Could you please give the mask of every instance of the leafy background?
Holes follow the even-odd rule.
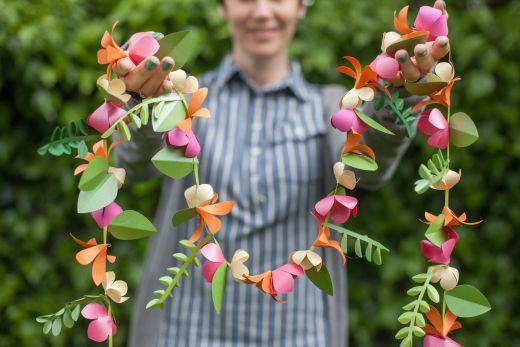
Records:
[[[38,157],[35,148],[45,143],[55,125],[86,117],[102,100],[95,90],[95,81],[104,69],[97,65],[95,55],[102,34],[116,19],[122,19],[116,34],[120,42],[134,32],[148,30],[168,32],[197,27],[198,49],[190,73],[197,74],[216,66],[230,45],[228,31],[218,16],[214,2],[205,0],[145,1],[17,0],[2,3],[0,14],[0,132],[0,228],[2,235],[0,246],[0,346],[88,346],[85,322],[57,338],[44,337],[34,319],[37,315],[55,312],[63,303],[92,290],[89,268],[80,266],[72,259],[77,249],[67,234],[72,232],[85,238],[97,229],[90,218],[75,214],[76,182],[71,173],[75,163],[70,158]],[[456,248],[456,264],[461,270],[462,282],[475,285],[488,295],[494,309],[484,317],[464,320],[465,328],[453,337],[465,346],[520,346],[519,284],[516,267],[520,246],[514,231],[520,228],[519,199],[520,111],[520,31],[518,27],[520,1],[465,0],[449,2],[453,55],[458,74],[464,78],[454,89],[454,110],[463,110],[473,117],[480,130],[481,139],[469,149],[453,151],[454,166],[463,168],[463,179],[451,194],[455,211],[469,211],[471,220],[483,218],[487,221],[478,227],[461,229],[462,240]],[[411,285],[410,276],[424,269],[426,265],[418,245],[425,227],[416,220],[426,210],[441,210],[443,194],[431,192],[419,196],[414,193],[412,183],[417,177],[417,166],[432,153],[425,145],[425,136],[419,135],[390,184],[378,191],[362,197],[356,230],[369,233],[393,250],[381,268],[355,259],[349,261],[350,337],[353,346],[381,346],[396,345],[392,337],[398,327],[396,318],[407,299],[404,292]],[[302,21],[292,49],[293,56],[301,60],[306,77],[314,83],[348,83],[334,71],[344,54],[355,55],[366,64],[379,51],[381,32],[391,29],[393,10],[402,7],[403,1],[318,1],[308,11],[307,17]],[[128,280],[133,296],[139,278],[141,261],[146,246],[144,242],[119,242],[112,252],[118,256],[117,269],[120,277]],[[122,204],[151,216],[156,204],[158,181],[126,187]],[[119,308],[117,346],[125,346],[131,303]],[[421,4],[431,2],[413,1],[413,14]]]

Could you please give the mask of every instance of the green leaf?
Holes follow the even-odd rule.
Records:
[[[425,332],[424,331],[421,327],[415,326],[413,328],[412,326],[413,332],[413,334],[417,337],[421,337],[425,336]]]
[[[424,317],[421,313],[417,313],[417,315],[415,317],[415,324],[420,327],[424,327],[426,324]]]
[[[367,125],[378,131],[391,135],[396,135],[391,131],[389,130],[369,116],[364,113],[360,110],[356,108],[355,110],[354,110],[358,117]]]
[[[412,278],[413,281],[417,283],[424,283],[430,276],[430,275],[426,273],[422,273],[420,274],[414,275]]]
[[[398,321],[402,324],[406,324],[410,323],[414,316],[414,312],[412,312],[408,311],[403,313],[398,317]]]
[[[458,317],[466,318],[479,316],[487,312],[491,309],[491,305],[485,296],[476,288],[470,285],[460,285],[445,294],[446,303],[450,311]]]
[[[430,182],[429,181],[425,179],[420,179],[422,180],[418,180],[413,184],[415,184],[415,188],[414,189],[418,194],[422,194],[428,190],[430,186]]]
[[[161,310],[162,308],[162,303],[160,299],[153,299],[146,305],[146,309],[149,309],[157,306],[161,306]]]
[[[139,117],[132,113],[129,113],[128,116],[131,122],[135,124],[137,128],[140,128],[142,125],[141,119]]]
[[[439,214],[435,219],[428,227],[425,233],[425,237],[434,244],[439,247],[441,247],[443,243],[447,240],[447,234],[444,229],[444,225],[445,219],[443,214]]]
[[[372,260],[372,244],[370,243],[368,243],[365,251],[365,257],[370,263]]]
[[[381,249],[380,247],[376,247],[376,250],[374,254],[373,255],[373,260],[376,265],[380,265],[382,264],[382,260]]]
[[[409,311],[415,309],[415,305],[416,306],[418,300],[416,299],[402,307],[404,309],[402,310]]]
[[[131,135],[130,130],[127,124],[123,121],[122,121],[118,123],[117,128],[122,137],[127,141],[131,139]]]
[[[179,241],[179,244],[184,247],[188,249],[193,251],[194,250],[198,247],[197,246],[187,240],[183,240]]]
[[[197,215],[196,212],[195,208],[186,208],[181,210],[180,210],[175,213],[172,218],[172,223],[174,226],[178,226],[193,218]]]
[[[474,123],[470,117],[466,114],[462,112],[457,112],[450,117],[449,128],[449,132],[450,142],[454,145],[458,147],[466,147],[472,144],[477,140],[479,136],[478,131]]]
[[[109,165],[107,161],[100,156],[95,156],[90,162],[81,177],[78,186],[79,189],[83,191],[89,191],[94,189],[100,185],[107,178]]]
[[[62,322],[60,317],[58,317],[53,321],[52,326],[52,333],[54,336],[58,336],[60,334],[62,326]]]
[[[138,212],[133,210],[126,210],[121,213],[112,219],[109,225],[109,232],[116,238],[122,240],[133,240],[148,237],[156,232],[155,226],[145,216]]]
[[[185,254],[181,253],[176,253],[172,255],[174,259],[175,259],[181,262],[186,262],[187,260],[187,256]]]
[[[171,267],[167,269],[168,272],[174,275],[175,275],[181,270],[177,267]]]
[[[440,296],[437,290],[433,285],[429,284],[428,284],[427,288],[427,292],[428,296],[432,302],[437,303],[439,302],[440,298]]]
[[[227,264],[225,263],[220,265],[214,275],[211,283],[212,295],[213,302],[216,313],[219,314],[221,309],[223,299],[226,285],[227,273]]]
[[[428,303],[425,301],[421,301],[419,305],[419,310],[424,313],[426,313],[430,311],[430,307]]]
[[[396,333],[395,338],[398,339],[402,339],[406,337],[407,336],[410,329],[409,327],[403,327]]]
[[[72,328],[74,324],[74,320],[72,318],[71,311],[67,308],[63,316],[63,324],[68,328]]]
[[[152,117],[152,123],[154,131],[159,132],[166,132],[170,130],[175,128],[185,117],[187,111],[182,101],[178,100],[173,100],[175,101],[166,102],[162,108],[157,113],[157,117]]]
[[[379,165],[369,156],[352,153],[348,153],[342,156],[342,161],[344,164],[357,169],[369,171],[376,171]]]
[[[80,191],[78,199],[77,209],[78,213],[89,213],[100,209],[108,205],[115,200],[116,196],[117,198],[118,188],[117,181],[114,175],[109,174],[99,186],[92,190],[88,191]]]
[[[44,315],[46,316],[42,316],[36,317],[36,322],[41,323],[46,323],[49,319],[50,318],[54,316],[52,315]]]
[[[80,142],[77,149],[78,155],[81,159],[85,158],[88,152],[88,147],[85,141],[80,141]]]
[[[355,246],[355,253],[359,258],[363,257],[363,255],[361,245],[361,241],[360,239],[356,239]]]
[[[412,347],[413,341],[411,336],[406,336],[402,341],[399,347]]]
[[[340,245],[344,253],[347,254],[348,252],[348,236],[345,234],[344,234],[341,239],[341,241]]]
[[[43,332],[44,334],[48,334],[50,331],[52,327],[53,323],[53,321],[52,320],[48,320],[43,326]]]
[[[416,286],[411,288],[407,291],[407,295],[411,296],[415,296],[419,295],[422,291],[423,287],[421,286]]]
[[[193,44],[193,33],[189,30],[169,34],[160,40],[160,48],[156,55],[160,60],[166,56],[170,56],[174,59],[175,63],[175,70],[182,68],[187,61],[192,52]]]
[[[160,299],[161,298],[165,295],[165,290],[161,289],[162,290],[155,290],[153,293],[156,297]]]
[[[149,120],[149,114],[148,105],[143,105],[140,110],[140,118],[143,125],[147,125]]]
[[[74,321],[77,321],[79,317],[81,308],[80,304],[77,304],[72,311],[71,316]]]
[[[165,147],[156,154],[154,156],[152,159],[154,166],[162,173],[172,178],[181,178],[191,173],[194,169],[194,163],[198,160],[195,158],[188,158],[183,155],[183,150],[176,148]]]
[[[317,287],[324,292],[330,296],[334,295],[333,294],[333,284],[328,270],[324,263],[323,263],[319,272],[314,267],[304,272],[311,282]]]

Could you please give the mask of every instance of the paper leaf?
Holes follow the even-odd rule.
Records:
[[[450,291],[446,292],[445,297],[447,306],[452,313],[457,316],[463,318],[475,317],[483,314],[489,311],[491,308],[490,304],[486,297],[476,288],[470,285],[459,285]]]
[[[417,32],[407,37],[409,38],[400,39],[387,47],[386,52],[387,54],[391,55],[395,54],[398,50],[403,49],[407,51],[410,56],[414,56],[414,49],[417,44],[424,43],[427,41],[428,36],[429,32]]]
[[[466,114],[462,112],[454,113],[450,118],[449,127],[449,134],[450,140],[452,144],[458,147],[466,147],[472,144],[477,140],[479,136],[478,131],[474,123],[470,117]]]
[[[174,59],[175,63],[175,70],[182,68],[187,61],[191,53],[193,44],[193,33],[189,30],[169,34],[164,37],[159,41],[160,45],[160,48],[156,55],[160,60],[166,56],[170,56]]]
[[[429,74],[434,76],[440,80],[433,80],[433,77],[430,78],[430,81],[413,83],[405,82],[405,88],[410,94],[418,96],[422,96],[429,95],[438,91],[447,86],[447,82],[442,80],[433,74]]]
[[[117,196],[118,191],[118,187],[117,180],[114,175],[110,174],[106,176],[102,183],[98,185],[95,189],[88,191],[80,191],[78,198],[77,207],[78,213],[87,213],[95,211],[105,207],[115,200]]]
[[[155,132],[165,132],[175,128],[186,116],[186,110],[182,101],[178,100],[167,102],[158,110],[154,114],[152,121],[153,128]]]
[[[78,188],[83,191],[87,191],[92,190],[99,186],[99,184],[105,180],[108,173],[108,162],[99,156],[95,156],[90,162],[82,175],[79,183]]]
[[[52,333],[54,336],[58,336],[60,334],[62,326],[62,322],[60,317],[56,317],[58,318],[55,318],[52,324]]]
[[[68,328],[72,328],[74,324],[74,320],[72,318],[71,311],[67,308],[64,313],[63,318],[63,325]]]
[[[156,232],[156,228],[145,216],[138,212],[133,210],[126,210],[121,213],[112,219],[109,225],[109,232],[116,238],[122,240],[129,240],[138,239],[150,236]]]
[[[323,262],[320,271],[317,271],[315,267],[313,267],[305,272],[310,281],[317,287],[324,292],[330,296],[334,295],[333,294],[333,284],[328,269]]]
[[[228,265],[225,263],[220,265],[216,271],[214,275],[211,283],[212,293],[212,297],[215,310],[218,315],[221,309],[223,299],[226,285],[227,273],[227,269]]]
[[[183,149],[165,147],[156,154],[154,156],[152,159],[154,166],[162,173],[172,178],[181,178],[187,175],[194,170],[194,162],[198,159],[194,158],[188,158],[183,155]]]
[[[396,135],[391,131],[389,130],[369,116],[364,113],[360,110],[356,108],[355,110],[354,110],[358,117],[367,125],[378,131],[391,135]]]
[[[369,171],[376,171],[379,165],[371,158],[367,156],[353,153],[348,153],[342,156],[342,161],[344,164],[357,169]]]
[[[443,243],[447,240],[447,236],[444,230],[444,223],[445,219],[443,214],[439,214],[436,218],[428,227],[425,233],[425,237],[434,244],[439,247],[441,247]]]
[[[195,208],[188,208],[177,211],[172,218],[172,223],[174,226],[178,226],[182,224],[196,216],[196,212]]]

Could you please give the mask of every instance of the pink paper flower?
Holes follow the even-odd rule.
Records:
[[[461,347],[463,346],[459,344],[450,338],[448,337],[445,338],[432,335],[426,335],[424,339],[424,347]]]
[[[368,129],[368,125],[361,121],[354,111],[351,109],[342,109],[332,115],[331,121],[331,125],[335,128],[343,132],[347,132],[348,131],[353,130],[359,134],[363,134]]]
[[[115,201],[103,208],[95,211],[90,214],[96,222],[99,228],[106,228],[110,223],[112,219],[124,211],[122,209]]]
[[[414,23],[415,30],[420,31],[429,31],[430,34],[428,40],[430,41],[435,40],[436,37],[440,36],[444,36],[448,35],[448,31],[447,18],[443,11],[429,6],[422,6],[419,10],[418,14]]]
[[[304,274],[304,271],[300,265],[290,263],[282,266],[272,271],[272,287],[276,294],[287,294],[293,291],[294,285],[294,279]]]
[[[345,223],[349,217],[351,213],[355,216],[357,215],[357,205],[358,201],[357,198],[350,196],[336,195],[332,195],[322,199],[316,203],[315,208],[315,214],[317,218],[322,222],[330,211],[330,218],[334,221],[341,224]]]
[[[217,270],[222,264],[226,263],[226,260],[220,248],[217,244],[213,243],[208,243],[201,248],[200,251],[205,258],[207,259],[204,263],[202,269],[202,274],[207,282],[211,283],[214,275]]]
[[[448,239],[440,247],[428,240],[421,240],[421,246],[424,256],[431,262],[443,264],[449,264],[451,260],[450,258],[454,248],[457,242],[459,237],[456,231],[450,227],[446,227]]]
[[[170,146],[176,147],[180,147],[185,149],[184,156],[191,158],[197,156],[201,150],[200,145],[195,135],[191,130],[187,133],[178,127],[171,130],[166,134],[166,144]]]
[[[385,54],[380,54],[373,60],[370,66],[380,77],[387,79],[393,79],[397,78],[400,70],[399,64],[395,58],[389,55]]]
[[[156,54],[160,47],[159,43],[153,36],[151,32],[140,32],[133,35],[132,36],[129,41],[129,46],[128,50],[129,56],[133,62],[137,65],[147,57],[152,56]]]
[[[112,336],[116,334],[117,328],[111,316],[109,316],[107,310],[101,305],[97,303],[90,303],[83,308],[81,312],[82,316],[87,319],[92,320],[88,327],[88,338],[92,340],[97,342],[101,342],[106,341],[109,335],[110,331],[112,331]]]
[[[122,108],[119,104],[112,102],[105,102],[99,107],[91,114],[87,117],[86,121],[88,125],[96,130],[102,134],[112,126],[116,122],[122,117],[126,116],[126,110]],[[129,122],[126,118],[124,122]]]
[[[428,144],[433,147],[444,149],[447,147],[449,140],[449,126],[447,121],[439,109],[435,108],[426,111],[422,113],[418,123],[419,130],[425,134],[430,136],[428,140]]]

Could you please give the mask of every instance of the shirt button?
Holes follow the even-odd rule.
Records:
[[[251,150],[251,155],[254,157],[258,156],[260,153],[260,148],[255,146],[256,147],[252,147]]]
[[[305,135],[305,130],[301,127],[297,127],[294,129],[294,133],[297,138],[301,140],[303,140]]]

